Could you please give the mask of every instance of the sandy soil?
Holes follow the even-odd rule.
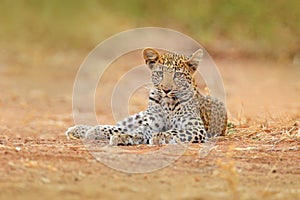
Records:
[[[10,52],[1,55],[0,72],[0,155],[0,199],[129,199],[300,199],[300,134],[299,130],[300,116],[300,66],[295,66],[288,63],[276,63],[236,59],[216,60],[222,75],[227,94],[227,103],[231,121],[235,124],[235,128],[230,129],[227,136],[219,138],[208,156],[200,158],[198,150],[202,145],[194,144],[176,161],[166,168],[149,173],[134,174],[121,172],[110,168],[95,160],[84,147],[80,141],[67,140],[64,136],[65,129],[74,124],[72,116],[72,88],[77,70],[86,53],[70,52],[47,52],[47,56],[40,55],[39,52],[27,53],[19,57]],[[101,101],[97,105],[97,114],[100,121],[106,123],[113,123],[110,107],[105,105],[105,92],[98,95]],[[131,100],[131,112],[145,108],[143,92]],[[153,150],[154,146],[125,147],[127,153],[142,153]],[[103,80],[108,94],[113,82]],[[113,68],[111,73],[122,75],[119,68]]]

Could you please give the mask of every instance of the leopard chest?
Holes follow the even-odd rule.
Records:
[[[180,129],[185,127],[188,122],[188,118],[192,117],[196,117],[198,114],[194,111],[197,110],[192,104],[195,102],[191,100],[191,101],[183,103],[178,101],[179,100],[173,100],[169,98],[165,98],[167,99],[162,99],[161,103],[162,113],[165,122],[164,127],[165,130],[176,129]]]

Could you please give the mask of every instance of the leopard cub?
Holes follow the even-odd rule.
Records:
[[[210,96],[201,95],[195,83],[194,78],[195,72],[203,56],[203,50],[199,49],[190,56],[181,55],[174,53],[168,53],[160,54],[157,50],[150,48],[143,49],[143,57],[151,72],[153,87],[150,92],[147,109],[131,116],[119,122],[115,125],[99,125],[95,127],[82,125],[77,125],[69,128],[66,132],[67,138],[76,139],[92,138],[96,140],[109,140],[110,145],[122,145],[153,144],[157,145],[164,144],[172,144],[180,142],[205,142],[211,137],[225,134],[227,122],[227,113],[224,104],[218,100]]]

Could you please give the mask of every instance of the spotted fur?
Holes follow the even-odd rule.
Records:
[[[82,125],[77,125],[69,128],[66,132],[67,137],[74,139],[87,138],[95,140],[109,140],[111,145],[118,145],[155,144],[165,144],[183,142],[205,142],[211,137],[225,134],[227,121],[227,114],[224,104],[218,100],[210,96],[204,96],[198,90],[194,80],[194,74],[203,56],[203,51],[200,49],[188,57],[174,53],[159,54],[155,49],[148,48],[143,51],[143,56],[147,65],[150,68],[153,87],[150,92],[148,106],[146,110],[128,117],[122,121],[113,126],[109,125],[101,125],[94,127]]]

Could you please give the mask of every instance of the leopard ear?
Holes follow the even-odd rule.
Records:
[[[146,63],[149,67],[151,70],[152,68],[157,61],[159,60],[160,56],[158,52],[154,49],[150,48],[147,48],[143,50],[143,57]]]
[[[198,50],[194,52],[186,62],[186,63],[190,68],[192,72],[196,71],[197,68],[203,57],[204,53],[202,49],[198,49]]]

